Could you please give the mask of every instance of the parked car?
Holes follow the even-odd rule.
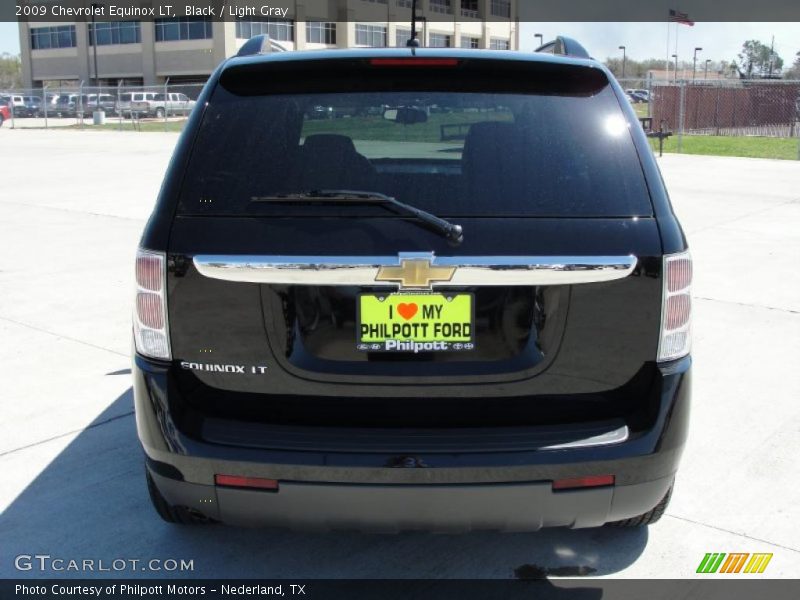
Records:
[[[44,100],[40,106],[40,116],[44,116],[46,115],[50,117],[57,116],[57,110],[58,100],[61,95],[54,93],[46,93]]]
[[[84,107],[84,113],[89,116],[99,109],[105,111],[107,114],[112,115],[116,113],[116,108],[117,102],[115,96],[108,94],[93,94],[95,93],[87,95],[86,103]]]
[[[253,39],[212,74],[178,145],[136,254],[133,377],[137,430],[146,458],[146,480],[153,507],[165,521],[391,531],[535,530],[543,526],[649,525],[660,519],[669,501],[687,434],[690,394],[691,257],[647,139],[613,74],[573,41],[560,38],[548,54],[415,47],[256,55],[264,40]],[[464,117],[465,136],[443,141],[441,127],[423,109],[432,105]],[[320,105],[352,117],[315,120]],[[380,122],[365,109],[385,106]]]
[[[132,114],[131,105],[133,102],[140,103],[148,102],[154,99],[157,93],[153,92],[127,92],[120,94],[116,110],[116,111],[124,117],[130,118]],[[149,109],[149,104],[147,106]]]
[[[9,107],[6,101],[0,98],[0,127],[2,127],[4,121],[11,118],[11,112]]]
[[[27,117],[38,117],[41,115],[42,105],[42,98],[38,96],[24,96],[25,112]]]
[[[15,117],[22,117],[27,116],[27,110],[25,104],[24,98],[22,95],[8,94],[2,94],[0,97],[13,113]]]
[[[59,95],[54,108],[55,116],[60,117],[77,117],[86,113],[86,109],[88,102],[88,95],[74,94],[65,94]]]
[[[131,111],[139,113],[142,117],[152,117],[163,118],[166,116],[181,116],[188,115],[195,106],[195,101],[190,99],[188,96],[182,93],[156,93],[152,99],[140,101],[131,101]]]
[[[645,89],[626,89],[626,93],[634,97],[639,99],[640,102],[650,102],[650,92]]]

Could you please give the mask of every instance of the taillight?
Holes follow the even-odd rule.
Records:
[[[664,256],[664,268],[661,333],[659,344],[658,361],[668,361],[683,357],[690,352],[691,344],[691,298],[692,262],[689,251],[676,254]]]
[[[167,319],[165,290],[166,264],[165,254],[138,248],[136,258],[136,294],[134,310],[134,334],[136,350],[139,354],[153,358],[169,360],[171,357]]]

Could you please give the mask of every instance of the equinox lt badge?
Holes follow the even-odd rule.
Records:
[[[183,369],[207,372],[234,374],[266,374],[268,366],[258,365],[249,366],[245,365],[217,364],[211,363],[199,363],[195,362],[181,361],[180,365]]]

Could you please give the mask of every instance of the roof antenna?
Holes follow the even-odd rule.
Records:
[[[411,26],[411,37],[407,40],[406,47],[416,48],[420,46],[419,40],[417,39],[416,22],[416,17],[417,13],[416,9],[417,5],[417,0],[412,0],[412,4],[411,11],[412,9]]]

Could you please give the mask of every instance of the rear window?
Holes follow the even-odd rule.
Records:
[[[318,215],[345,210],[312,204],[299,207],[275,206],[253,200],[267,196],[324,189],[342,189],[380,192],[442,216],[499,216],[580,217],[651,216],[652,209],[639,160],[619,104],[609,84],[573,93],[565,88],[551,91],[540,85],[534,92],[516,93],[505,84],[502,91],[492,92],[491,79],[475,87],[448,84],[447,75],[437,74],[415,89],[413,83],[399,86],[386,79],[385,88],[354,92],[344,79],[338,92],[294,93],[283,88],[277,96],[260,93],[236,94],[219,85],[205,112],[189,162],[179,205],[180,214],[252,215],[282,213]],[[347,207],[349,211],[386,215],[377,207]]]

